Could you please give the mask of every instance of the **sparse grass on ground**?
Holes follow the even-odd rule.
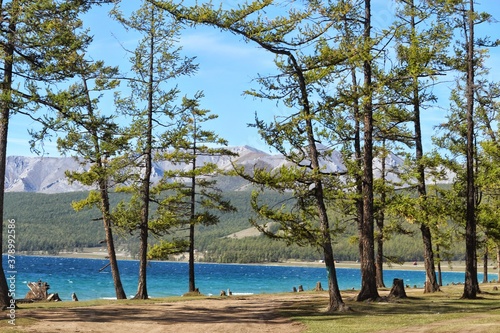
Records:
[[[422,289],[407,289],[408,298],[377,302],[354,302],[356,292],[343,293],[344,300],[354,311],[345,313],[326,314],[324,310],[327,304],[326,299],[322,300],[314,299],[297,304],[295,308],[283,309],[281,313],[305,324],[308,328],[306,333],[325,333],[348,332],[352,333],[373,332],[440,332],[495,333],[500,332],[500,292],[492,290],[497,284],[481,285],[482,291],[477,300],[462,300],[463,286],[453,286],[443,287],[441,292],[430,294],[423,294]],[[388,291],[381,291],[380,295],[387,295]]]
[[[6,320],[0,320],[0,332],[82,332],[166,332],[201,333],[210,332],[227,333],[231,332],[314,333],[337,333],[341,332],[358,333],[364,332],[419,333],[446,333],[450,332],[485,333],[496,333],[500,331],[500,291],[494,289],[500,287],[499,283],[481,284],[482,293],[476,300],[465,300],[459,299],[463,291],[463,286],[453,286],[443,287],[441,292],[425,295],[421,289],[407,289],[408,298],[384,300],[379,302],[355,302],[356,291],[344,291],[343,296],[346,303],[353,309],[349,312],[329,314],[325,312],[328,299],[327,292],[314,292],[258,295],[241,297],[179,297],[162,299],[113,301],[107,300],[97,300],[81,302],[69,302],[20,304],[20,308],[16,312],[16,327],[9,325]],[[381,297],[387,295],[390,290],[380,290]]]

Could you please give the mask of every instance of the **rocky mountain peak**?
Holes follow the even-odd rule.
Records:
[[[82,169],[82,165],[75,159],[71,157],[36,157],[8,156],[5,182],[5,191],[10,192],[24,192],[57,193],[88,190],[89,188],[77,183],[70,184],[64,172]],[[282,155],[267,153],[249,146],[239,146],[228,148],[239,155],[235,157],[205,156],[199,159],[198,164],[207,163],[216,163],[221,169],[230,170],[233,163],[244,167],[249,172],[256,167],[271,170],[289,164]],[[340,172],[346,170],[340,153],[333,151],[323,155],[320,162],[325,172]],[[189,165],[173,164],[167,161],[155,162],[153,177],[153,181],[160,179],[165,171],[182,168],[189,168]],[[225,190],[241,190],[248,187],[248,183],[236,177],[225,177],[223,184]],[[391,154],[386,160],[387,167],[396,168],[404,163],[401,158]],[[377,165],[381,164],[374,161],[374,173],[377,177]],[[398,177],[394,173],[389,177]]]

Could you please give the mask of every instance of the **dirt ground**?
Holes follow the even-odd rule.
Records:
[[[47,310],[24,310],[20,315],[36,319],[36,323],[22,328],[21,332],[35,332],[39,333],[58,332],[93,332],[106,333],[110,332],[133,333],[137,332],[160,333],[168,332],[177,333],[244,333],[249,332],[296,333],[303,332],[306,328],[301,324],[290,320],[279,315],[274,309],[290,306],[300,300],[295,293],[295,298],[287,295],[268,297],[239,297],[204,299],[176,302],[170,302],[150,304],[144,306],[132,305],[111,305],[87,307],[63,308]]]

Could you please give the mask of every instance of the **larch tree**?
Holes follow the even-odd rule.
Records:
[[[396,23],[397,57],[401,66],[396,72],[394,79],[398,84],[392,85],[403,99],[399,102],[407,105],[413,116],[407,120],[413,121],[414,131],[415,161],[416,169],[406,180],[412,182],[412,178],[416,179],[417,185],[418,198],[407,197],[420,207],[419,213],[413,217],[414,221],[419,224],[423,242],[424,264],[426,272],[426,279],[424,292],[432,292],[439,291],[439,284],[436,277],[433,244],[432,246],[431,219],[427,208],[432,206],[427,204],[426,171],[423,144],[421,112],[428,107],[428,103],[437,100],[431,90],[436,83],[437,76],[444,74],[443,62],[451,36],[451,29],[442,18],[443,13],[437,8],[425,1],[399,1],[401,5],[398,14],[400,22]]]
[[[237,168],[240,175],[257,184],[262,190],[289,191],[293,193],[294,202],[277,208],[259,201],[260,191],[255,191],[252,196],[252,206],[262,219],[280,222],[280,231],[274,234],[254,220],[254,225],[271,237],[284,239],[292,243],[313,244],[323,255],[328,277],[329,302],[328,311],[344,311],[348,309],[341,297],[337,281],[332,243],[333,228],[331,228],[327,209],[327,191],[334,191],[339,174],[339,170],[325,170],[323,162],[332,158],[332,150],[319,144],[325,133],[317,128],[321,128],[321,120],[318,116],[318,106],[313,102],[314,86],[325,73],[322,69],[332,67],[340,59],[329,59],[329,65],[320,64],[313,56],[304,55],[304,51],[311,47],[315,49],[314,44],[332,25],[331,21],[314,20],[314,13],[324,18],[324,13],[335,8],[325,8],[315,3],[306,3],[304,7],[290,9],[287,17],[278,15],[272,18],[263,13],[263,9],[272,5],[274,1],[258,1],[247,4],[235,10],[214,9],[210,4],[195,6],[189,8],[169,2],[151,1],[168,11],[180,21],[197,24],[207,24],[243,37],[247,41],[252,42],[276,56],[277,75],[257,78],[263,89],[247,91],[253,96],[282,102],[290,111],[288,115],[266,122],[257,117],[254,125],[267,143],[285,156],[288,163],[275,172],[264,169],[255,168],[250,174]]]
[[[92,4],[104,3],[106,1],[65,1],[45,0],[37,1],[13,0],[11,1],[0,1],[0,59],[2,66],[0,81],[0,214],[3,217],[4,187],[9,121],[10,117],[17,114],[23,114],[36,120],[40,117],[41,109],[51,107],[58,109],[58,105],[49,105],[44,95],[47,88],[65,81],[74,75],[74,63],[80,60],[82,51],[86,49],[91,39],[83,28],[79,15],[87,11]],[[0,307],[5,307],[11,302],[3,269],[0,275]],[[0,248],[2,244],[1,225],[0,227]]]
[[[204,128],[206,123],[217,118],[216,114],[210,114],[209,110],[200,108],[200,100],[204,95],[198,92],[193,99],[184,97],[179,114],[179,119],[177,125],[178,130],[169,131],[165,136],[165,140],[171,143],[172,149],[165,153],[164,157],[178,167],[166,172],[164,176],[164,180],[177,179],[164,185],[178,195],[171,196],[170,205],[177,208],[172,210],[179,220],[179,225],[187,225],[189,230],[188,241],[189,257],[188,261],[189,271],[189,281],[188,292],[196,292],[195,273],[195,227],[199,225],[207,226],[217,224],[221,216],[217,213],[231,212],[236,210],[228,200],[224,198],[222,192],[217,186],[217,177],[228,173],[219,168],[216,161],[224,158],[229,159],[238,155],[226,148],[227,141],[218,136],[215,132]],[[160,248],[154,246],[152,250],[163,252]],[[153,257],[162,258],[162,256],[156,256],[150,252]]]
[[[359,81],[360,74],[363,64],[362,57],[357,56],[365,54],[364,46],[360,46],[360,36],[364,32],[363,21],[364,13],[363,8],[353,1],[343,0],[338,2],[340,16],[338,20],[331,20],[341,35],[333,40],[334,48],[322,48],[323,56],[327,59],[338,56],[342,54],[345,58],[342,64],[338,66],[340,75],[326,77],[324,82],[325,90],[321,95],[325,104],[323,117],[327,123],[326,127],[336,136],[341,143],[343,160],[347,173],[345,177],[348,183],[344,188],[344,199],[337,198],[336,205],[341,206],[341,210],[345,216],[353,216],[357,224],[359,254],[360,259],[362,255],[362,244],[360,238],[364,217],[363,184],[363,115],[362,110],[364,91]],[[331,88],[331,82],[337,82],[335,89]],[[343,71],[347,72],[351,75],[342,76]]]
[[[150,216],[151,202],[160,200],[161,188],[155,189],[152,184],[153,163],[157,157],[161,159],[161,152],[168,148],[170,143],[163,141],[161,135],[173,125],[173,119],[177,109],[174,104],[179,92],[177,85],[170,82],[181,76],[193,74],[197,68],[192,58],[181,57],[180,48],[175,45],[180,26],[176,21],[168,21],[163,11],[145,1],[139,10],[133,13],[130,18],[125,18],[117,6],[112,13],[128,30],[140,34],[140,39],[130,59],[133,76],[129,78],[130,96],[119,96],[116,100],[121,111],[132,118],[131,132],[135,146],[128,155],[131,161],[135,161],[135,167],[129,170],[131,176],[136,178],[130,180],[131,185],[121,190],[132,193],[132,198],[128,205],[124,204],[119,207],[122,224],[130,230],[138,230],[140,242],[139,255],[139,278],[136,299],[147,299],[147,275],[148,235],[150,231],[156,234],[160,234],[171,228],[172,219],[160,213],[168,214],[168,211],[157,211],[161,214],[153,218]]]
[[[457,86],[451,93],[451,112],[446,123],[441,124],[441,128],[445,129],[445,133],[437,142],[440,146],[444,147],[465,160],[465,169],[459,169],[456,186],[464,193],[465,207],[463,218],[465,229],[466,260],[464,291],[462,298],[467,299],[475,299],[480,291],[477,276],[477,233],[479,196],[476,183],[478,156],[476,140],[477,130],[475,110],[479,107],[477,102],[479,86],[487,83],[478,79],[484,70],[485,47],[498,45],[496,42],[490,42],[488,38],[477,38],[475,34],[476,26],[491,20],[491,15],[476,11],[474,0],[456,0],[454,1],[442,1],[458,33],[454,56],[450,58],[450,65],[458,72]]]
[[[379,298],[376,280],[376,274],[374,244],[374,205],[373,148],[374,119],[373,115],[374,107],[373,103],[374,93],[372,64],[373,60],[372,48],[374,41],[372,37],[372,23],[371,0],[364,0],[364,10],[362,42],[363,47],[362,60],[363,81],[362,88],[363,94],[361,107],[361,111],[363,127],[363,151],[362,155],[363,163],[362,188],[363,208],[363,215],[359,229],[361,276],[361,288],[356,301],[375,300]]]
[[[474,0],[469,0],[468,5],[465,3],[459,4],[458,10],[463,13],[463,25],[462,32],[465,40],[464,44],[465,58],[465,72],[466,80],[465,84],[466,114],[466,122],[467,126],[466,137],[466,170],[467,174],[466,181],[466,217],[465,240],[466,246],[465,263],[466,267],[463,298],[466,299],[475,299],[479,291],[479,287],[477,275],[477,224],[476,207],[475,166],[475,127],[474,123],[475,91],[476,60],[475,49],[475,26],[477,18],[477,14],[474,9]]]
[[[74,209],[78,211],[83,209],[96,207],[101,212],[109,261],[117,299],[127,299],[122,285],[117,260],[112,229],[114,225],[110,202],[110,193],[116,184],[120,184],[122,176],[123,160],[119,157],[128,150],[129,144],[128,137],[125,130],[118,125],[112,111],[106,110],[104,112],[99,110],[99,95],[117,87],[119,81],[114,78],[117,74],[117,68],[104,67],[103,62],[89,63],[83,65],[78,76],[81,81],[70,86],[66,93],[61,92],[53,96],[64,106],[59,111],[51,129],[59,131],[58,148],[63,154],[71,154],[82,166],[82,171],[67,171],[66,175],[71,182],[78,182],[92,188],[87,198],[73,203]]]
[[[492,250],[496,248],[497,262],[500,262],[500,195],[500,185],[498,180],[500,160],[500,141],[498,125],[500,118],[500,105],[498,101],[500,97],[500,84],[497,82],[490,83],[481,81],[478,85],[476,94],[478,106],[476,110],[478,134],[482,137],[479,144],[482,154],[478,154],[479,164],[478,169],[477,185],[482,197],[481,204],[478,210],[478,223],[484,231],[487,240],[485,246],[484,273],[487,273],[487,255],[489,245]],[[500,277],[500,266],[498,272]],[[483,275],[486,279],[488,275]]]

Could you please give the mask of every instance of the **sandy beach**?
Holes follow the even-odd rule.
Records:
[[[130,301],[115,303],[88,305],[78,305],[48,308],[20,308],[17,312],[17,318],[28,320],[15,328],[0,328],[0,332],[28,332],[32,333],[75,332],[81,333],[92,332],[111,333],[115,332],[210,333],[252,333],[256,332],[283,333],[296,333],[307,332],[307,327],[299,321],[295,321],[282,313],[299,309],[306,304],[322,304],[327,306],[328,292],[312,292],[310,293],[296,293],[225,297],[198,298],[179,300],[154,299],[147,301]],[[474,324],[478,313],[469,315],[465,313],[459,317],[422,326],[418,322],[409,327],[401,327],[396,330],[383,330],[384,333],[424,333],[433,332],[485,333],[494,332],[489,328],[496,326],[496,321],[488,326]],[[411,297],[420,297],[423,289],[411,289],[407,291]],[[342,296],[347,300],[354,299],[356,291],[345,291]],[[451,324],[460,326],[461,330],[445,330]],[[487,290],[498,287],[498,284],[489,284]],[[382,290],[379,295],[387,296],[389,290]],[[357,316],[359,309],[349,315]],[[366,317],[372,314],[366,313]],[[331,321],[335,318],[326,319]]]

